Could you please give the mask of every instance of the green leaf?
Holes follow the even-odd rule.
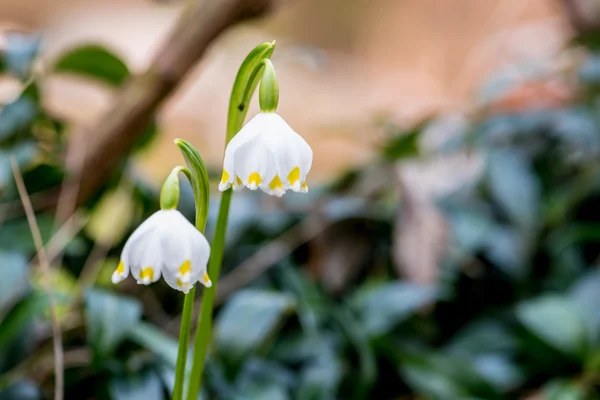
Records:
[[[110,398],[114,400],[161,400],[165,398],[163,389],[160,378],[153,372],[145,371],[134,375],[121,376],[111,379],[109,386]]]
[[[284,400],[289,399],[288,390],[294,385],[296,378],[294,374],[279,364],[254,358],[250,358],[244,364],[236,380],[236,391],[241,394],[235,397],[236,400]]]
[[[28,285],[27,274],[27,270],[28,260],[22,253],[18,252],[0,250],[0,263],[3,272],[2,277],[0,280],[0,309],[3,310],[6,305],[12,301],[27,289]],[[1,319],[3,312],[0,311],[0,319]]]
[[[596,269],[582,276],[573,286],[570,291],[570,297],[581,313],[588,329],[591,337],[595,345],[600,344],[600,313],[598,312],[600,305],[600,271]]]
[[[483,320],[476,320],[469,323],[465,326],[456,334],[452,338],[446,347],[447,351],[454,355],[465,357],[471,357],[494,353],[509,354],[515,351],[518,345],[517,340],[513,333],[499,320],[495,318],[487,318]]]
[[[502,392],[513,390],[521,385],[525,380],[526,375],[522,367],[505,356],[501,355],[488,355],[478,357],[473,360],[473,366],[481,376],[485,378],[497,391]]]
[[[70,50],[61,56],[54,64],[53,69],[56,72],[70,73],[80,75],[99,80],[113,86],[120,86],[129,78],[130,72],[127,66],[122,60],[109,50],[102,46],[98,45],[84,45]]]
[[[127,337],[138,324],[142,314],[142,305],[136,300],[128,297],[120,296],[103,290],[93,289],[87,293],[86,300],[86,317],[88,340],[92,346],[96,356],[104,357],[109,355],[113,352],[123,339]]]
[[[321,349],[320,355],[315,359],[304,367],[300,374],[300,381],[295,398],[301,400],[318,400],[323,399],[332,400],[336,398],[336,393],[343,375],[343,367],[341,361],[330,349],[325,347]]]
[[[33,382],[25,381],[21,381],[14,384],[5,389],[0,391],[0,400],[38,400],[42,399],[42,394],[40,390]]]
[[[521,303],[517,306],[516,315],[521,324],[534,335],[551,347],[566,355],[577,358],[582,358],[587,348],[588,333],[582,317],[577,307],[569,298],[556,296],[545,296]]]
[[[216,347],[220,353],[225,354],[235,359],[240,359],[250,353],[259,349],[274,333],[277,328],[282,324],[284,317],[292,312],[295,308],[295,300],[286,294],[261,290],[247,289],[236,293],[226,304],[216,320],[215,333],[215,341]]]
[[[175,368],[177,360],[178,348],[178,344],[176,340],[168,336],[152,325],[140,321],[130,333],[129,338],[158,356],[171,367]]]
[[[24,329],[29,325],[34,318],[43,314],[47,306],[47,300],[45,296],[36,293],[32,293],[15,305],[2,321],[0,325],[0,352],[2,352],[12,341],[15,337],[21,334]]]
[[[427,398],[436,399],[465,399],[475,397],[489,399],[495,399],[500,398],[500,394],[490,382],[482,375],[478,373],[474,366],[463,360],[438,353],[407,355],[401,358],[400,372],[409,386],[417,392]]]
[[[400,323],[408,318],[416,311],[435,300],[437,296],[436,288],[416,284],[399,282],[390,283],[367,285],[360,288],[353,294],[349,301],[350,305],[358,315],[358,319],[360,324],[369,336],[380,336],[387,333]]]
[[[529,232],[539,226],[540,214],[540,184],[529,163],[518,153],[506,150],[495,150],[489,153],[488,164],[488,178],[489,188],[493,197],[498,203],[512,223]]]
[[[30,76],[32,65],[39,51],[41,44],[41,36],[38,34],[11,33],[6,35],[6,42],[4,50],[4,59],[7,70],[16,76],[23,80]]]
[[[387,143],[385,145],[381,151],[382,155],[386,160],[393,161],[418,156],[420,152],[419,141],[424,128],[429,121],[426,121],[405,132],[396,133],[392,139]]]
[[[569,382],[560,380],[556,380],[551,382],[544,386],[543,392],[544,400],[587,400],[588,398],[586,395],[586,390],[580,386],[574,383]]]

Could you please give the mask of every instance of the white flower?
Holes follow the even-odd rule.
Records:
[[[219,185],[219,190],[224,191],[233,186],[234,190],[241,189],[244,185],[252,190],[259,188],[265,192],[280,197],[289,189],[298,192],[306,193],[308,189],[306,182],[306,177],[311,168],[313,156],[311,148],[304,139],[293,130],[280,116],[273,112],[262,112],[249,121],[229,143],[225,151],[224,164],[222,179]]]
[[[147,285],[159,280],[162,275],[171,288],[187,293],[197,281],[209,288],[212,284],[206,270],[207,263],[210,255],[210,247],[205,237],[177,210],[160,210],[153,214],[136,229],[126,243],[123,250],[120,263],[112,276],[112,282],[117,283],[123,280],[128,276],[130,271],[139,284]]]

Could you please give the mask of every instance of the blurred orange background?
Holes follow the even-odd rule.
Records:
[[[554,0],[298,0],[280,2],[279,7],[266,18],[234,28],[219,38],[210,51],[161,111],[161,135],[145,152],[137,156],[142,169],[157,182],[165,176],[173,165],[181,162],[178,148],[170,144],[173,138],[181,137],[191,141],[198,147],[209,164],[217,168],[222,158],[228,96],[238,65],[249,50],[259,42],[276,39],[278,49],[273,59],[281,84],[280,112],[311,144],[315,153],[312,182],[324,181],[350,166],[362,164],[371,157],[379,136],[378,117],[386,116],[408,124],[434,111],[462,111],[487,77],[510,65],[525,65],[554,58],[570,35],[568,24]],[[40,31],[46,36],[42,59],[50,60],[68,47],[90,42],[101,43],[119,53],[134,71],[143,71],[181,12],[185,2],[169,1],[116,0],[97,1],[86,0],[1,0],[0,28]],[[95,124],[101,113],[110,105],[112,94],[107,88],[67,77],[54,77],[45,84],[47,106],[79,127]],[[2,96],[11,96],[11,82],[1,82]],[[250,115],[258,111],[255,103]]]

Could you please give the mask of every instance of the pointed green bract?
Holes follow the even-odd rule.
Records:
[[[245,119],[251,99],[260,80],[261,72],[264,66],[263,61],[271,56],[275,47],[275,41],[271,42],[266,42],[259,45],[251,51],[242,63],[239,69],[235,79],[230,99],[228,114],[227,131],[227,144],[241,128]]]
[[[264,69],[259,90],[259,103],[262,112],[275,112],[277,108],[279,99],[279,87],[273,64],[268,58],[263,61]]]
[[[196,209],[196,227],[202,232],[204,231],[207,219],[209,204],[209,183],[207,170],[205,164],[197,150],[187,141],[180,139],[175,139],[174,143],[179,147],[182,153],[191,174],[190,181],[192,186]]]

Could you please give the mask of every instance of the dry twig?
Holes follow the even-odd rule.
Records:
[[[48,298],[50,317],[52,327],[54,355],[55,383],[54,400],[63,400],[63,391],[64,381],[62,336],[60,327],[56,312],[54,298],[52,291],[52,285],[50,271],[50,266],[43,244],[43,242],[32,205],[27,193],[21,173],[16,159],[12,156],[11,163],[16,185],[22,202],[35,245],[41,269],[44,289]]]

